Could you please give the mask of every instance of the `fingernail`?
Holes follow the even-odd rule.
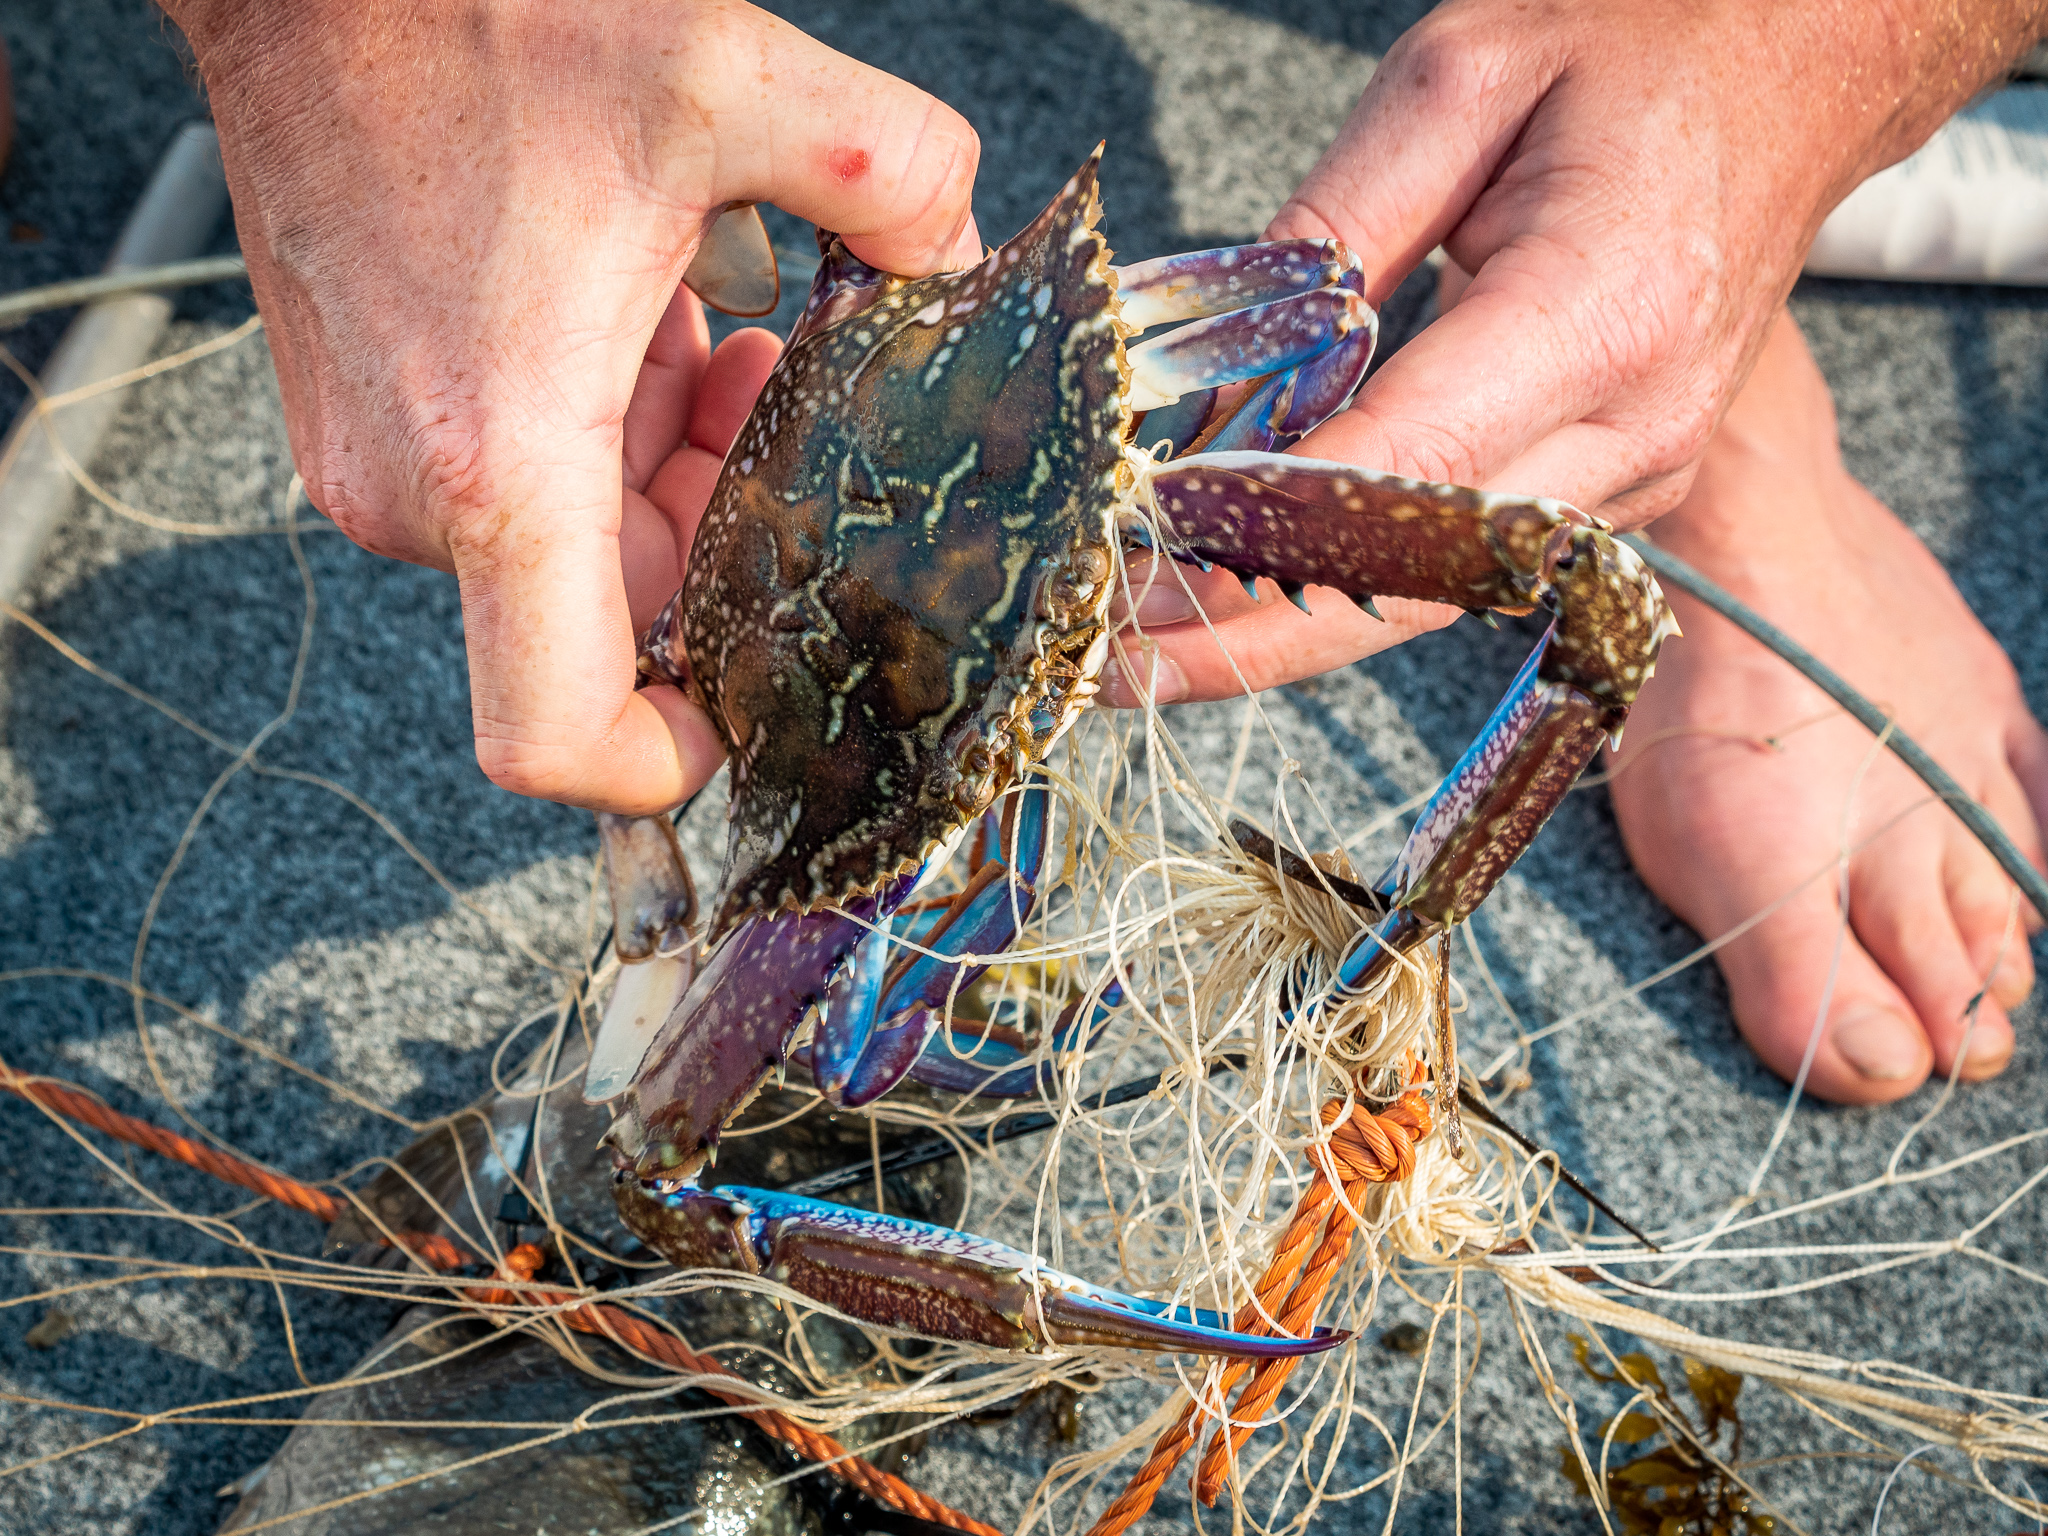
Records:
[[[1139,648],[1134,646],[1112,656],[1103,669],[1098,702],[1114,708],[1132,708],[1141,706],[1149,692],[1152,702],[1159,705],[1171,704],[1189,696],[1190,686],[1185,675],[1172,658],[1155,648]]]
[[[1162,627],[1194,618],[1198,611],[1193,599],[1179,583],[1169,575],[1153,582],[1139,594],[1131,616],[1139,627]]]
[[[2014,1046],[2010,1037],[1991,1035],[1981,1026],[1973,1032],[1963,1059],[1959,1076],[1967,1080],[1976,1081],[1993,1076],[2004,1069],[2011,1059]]]
[[[1879,1081],[1898,1081],[1925,1071],[1925,1046],[1918,1037],[1918,1023],[1883,1009],[1865,1008],[1850,1011],[1834,1023],[1831,1031],[1836,1050],[1864,1078]]]
[[[948,270],[963,270],[977,264],[983,257],[983,248],[975,218],[969,211],[952,237],[938,254],[943,267]]]

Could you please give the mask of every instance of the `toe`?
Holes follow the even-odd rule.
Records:
[[[2015,903],[2012,885],[1980,869],[1973,867],[1951,874],[1948,897],[1951,914],[1972,971],[1993,1002],[2007,1011],[2018,1007],[2033,990],[2035,975],[2023,917],[2024,903]]]
[[[1950,825],[1944,868],[1949,908],[1974,972],[1994,1003],[2004,1010],[2014,1009],[2030,994],[2034,981],[2034,966],[2028,943],[2032,909],[1994,859],[1960,823]],[[2034,810],[2020,781],[2001,772],[1980,794],[1983,804],[2013,840],[2023,857],[2040,866],[2040,838]]]
[[[1945,1076],[1961,1063],[1959,1075],[1969,1082],[1989,1077],[2003,1069],[2014,1051],[2012,1030],[2003,1008],[1985,992],[1983,967],[1976,962],[1952,911],[1937,852],[1919,844],[1887,850],[1879,843],[1855,862],[1851,885],[1851,911],[1857,939],[1908,1000],[1931,1047],[1933,1071]]]

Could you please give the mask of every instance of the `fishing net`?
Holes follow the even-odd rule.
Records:
[[[133,1113],[331,1201],[329,1236],[240,1191],[211,1198],[49,1106],[34,1140],[101,1199],[12,1205],[15,1316],[61,1350],[66,1332],[186,1338],[161,1320],[236,1297],[237,1325],[289,1362],[224,1392],[190,1372],[145,1404],[105,1371],[63,1393],[11,1385],[0,1500],[23,1527],[120,1456],[147,1461],[188,1424],[277,1434],[307,1416],[277,1461],[231,1484],[234,1529],[370,1529],[405,1501],[459,1486],[480,1512],[626,1511],[604,1530],[793,1520],[814,1465],[712,1391],[738,1394],[1001,1530],[1116,1528],[1119,1494],[1179,1432],[1193,1486],[1160,1473],[1148,1519],[1277,1532],[1415,1518],[1451,1530],[1473,1505],[1536,1529],[1814,1529],[1839,1490],[1886,1491],[1897,1530],[1931,1510],[1929,1472],[2036,1519],[2026,1475],[2048,1450],[2023,1324],[1999,1333],[2000,1307],[2032,1307],[2044,1123],[2034,1095],[1939,1087],[1900,1110],[1858,1116],[1856,1158],[1827,1153],[1849,1117],[1813,1113],[1736,1068],[1734,1092],[1674,1066],[1686,1043],[1652,1035],[1644,993],[1691,977],[1713,951],[1672,926],[1633,946],[1543,893],[1620,877],[1617,855],[1573,850],[1599,828],[1588,783],[1520,871],[1449,945],[1410,954],[1357,996],[1329,993],[1333,963],[1371,919],[1344,890],[1385,865],[1446,761],[1403,717],[1386,669],[1221,705],[1087,715],[1046,764],[1055,792],[1047,895],[1004,963],[954,1004],[957,1018],[1020,1029],[1049,1068],[1038,1096],[1016,1103],[905,1090],[864,1115],[833,1115],[795,1075],[759,1100],[722,1150],[719,1177],[776,1185],[868,1161],[833,1197],[989,1233],[1089,1279],[1278,1326],[1290,1285],[1329,1247],[1312,1320],[1353,1335],[1245,1404],[1201,1360],[1090,1349],[1024,1358],[861,1331],[762,1279],[670,1271],[623,1242],[577,1075],[611,982],[594,840],[564,813],[532,811],[546,857],[451,873],[427,844],[462,845],[427,805],[380,803],[289,749],[301,710],[386,696],[392,657],[324,641],[321,587],[375,561],[339,541],[291,483],[254,323],[181,345],[117,387],[143,392],[118,485],[86,472],[65,576],[9,618],[17,706],[147,711],[151,738],[204,747],[206,771],[120,779],[162,839],[140,899],[115,904],[126,969],[81,964],[60,919],[0,981],[9,1010],[80,1011],[92,1049],[38,1054],[50,1032],[9,1032],[10,1081],[80,1079]],[[104,663],[106,632],[64,626],[78,583],[207,540],[240,548],[228,582],[178,615],[178,645],[204,649],[260,611],[280,666],[250,690],[268,716],[178,705]],[[351,839],[315,905],[357,909],[352,938],[294,911],[249,911],[189,874],[212,840],[289,839],[316,818]],[[195,456],[149,446],[185,388],[244,392],[265,466],[204,518],[187,515]],[[239,921],[283,928],[235,1011],[157,984],[152,942]],[[314,1030],[277,969],[411,1000],[352,1044],[346,1006]],[[722,846],[723,779],[679,825],[700,881],[710,881]],[[1474,1108],[1450,1149],[1445,1021],[1499,1124]],[[1480,716],[1531,635],[1513,624],[1461,680]],[[1651,1250],[1565,1185],[1597,1160],[1609,1203],[1657,1240]],[[619,1315],[677,1331],[701,1356],[687,1367],[619,1331]],[[33,796],[14,796],[9,854],[54,834]],[[1950,1287],[1938,1338],[1899,1327],[1937,1280]],[[1103,1003],[1089,1048],[1057,1048],[1049,1023]],[[880,1159],[936,1137],[960,1154],[892,1174]],[[577,1455],[599,1441],[614,1470],[600,1500]],[[401,1066],[407,1038],[427,1040],[438,1083]],[[1843,1300],[1782,1325],[1783,1303],[1827,1291]],[[251,1130],[270,1092],[292,1125]],[[1577,1126],[1542,1103],[1569,1084]],[[136,1528],[109,1493],[101,1528]],[[378,901],[410,881],[387,932]],[[1624,976],[1611,955],[1663,957]],[[1229,1411],[1248,1433],[1214,1441]],[[408,1463],[406,1434],[437,1448]]]

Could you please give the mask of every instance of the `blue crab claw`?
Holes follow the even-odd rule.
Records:
[[[1555,620],[1478,737],[1433,798],[1379,889],[1396,911],[1345,963],[1346,980],[1361,980],[1390,953],[1467,917],[1532,839],[1604,740],[1618,740],[1629,709],[1675,624],[1660,589],[1638,556],[1585,516],[1560,502],[1425,483],[1291,455],[1198,453],[1155,466],[1146,489],[1172,554],[1271,579],[1293,595],[1309,584],[1333,587],[1365,605],[1378,595],[1451,603],[1471,610],[1547,608]]]
[[[1305,1339],[1235,1333],[1223,1314],[1151,1301],[1094,1285],[1045,1265],[1028,1253],[951,1229],[750,1187],[728,1185],[704,1191],[688,1184],[656,1185],[621,1169],[615,1193],[627,1224],[662,1255],[682,1267],[739,1270],[766,1276],[811,1299],[875,1326],[1003,1349],[1040,1352],[1066,1346],[1101,1346],[1265,1358],[1312,1354],[1339,1346],[1349,1334],[1321,1328]]]

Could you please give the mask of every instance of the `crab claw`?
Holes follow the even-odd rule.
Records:
[[[1235,1333],[1222,1314],[1147,1300],[1097,1286],[1044,1265],[1031,1254],[951,1229],[751,1187],[669,1187],[641,1180],[622,1168],[614,1189],[623,1219],[653,1248],[681,1267],[737,1269],[766,1276],[820,1303],[876,1326],[1003,1349],[1041,1352],[1064,1346],[1102,1346],[1265,1358],[1313,1354],[1338,1346],[1349,1334],[1321,1328],[1305,1339]]]

